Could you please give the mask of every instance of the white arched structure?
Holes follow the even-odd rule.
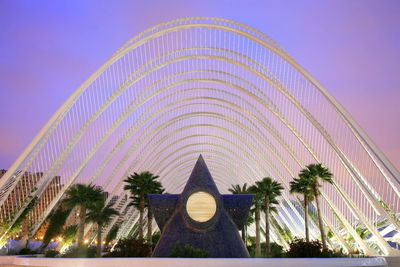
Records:
[[[174,20],[153,27],[131,39],[122,47],[80,87],[73,94],[52,117],[0,181],[0,220],[14,222],[28,203],[26,195],[30,194],[38,196],[36,207],[31,213],[35,233],[62,197],[66,189],[74,183],[94,183],[102,186],[109,194],[109,200],[124,195],[122,181],[129,173],[147,170],[159,175],[168,193],[180,193],[199,154],[203,155],[221,191],[225,193],[232,184],[252,183],[265,176],[271,176],[283,184],[285,188],[280,209],[275,219],[297,236],[304,236],[303,214],[296,196],[289,195],[289,183],[307,163],[321,162],[334,173],[334,184],[322,186],[322,212],[324,222],[333,234],[329,244],[349,250],[353,248],[362,250],[368,254],[396,254],[379,231],[379,225],[384,224],[399,230],[400,192],[399,173],[330,93],[323,87],[280,46],[264,34],[243,24],[222,19],[198,17]],[[137,214],[131,208],[126,214],[124,229],[130,229],[129,223],[135,222]],[[357,235],[357,228],[366,228],[372,235],[367,241]],[[21,187],[22,178],[34,175],[36,180]],[[125,199],[117,202],[121,210],[127,207]],[[315,224],[311,222],[312,236],[318,237]],[[54,186],[54,177],[59,177],[58,185]],[[277,230],[272,236],[279,242]],[[7,228],[0,236],[6,236]],[[25,190],[22,196],[18,190]]]

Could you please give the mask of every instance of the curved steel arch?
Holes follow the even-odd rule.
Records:
[[[189,115],[191,114],[187,114],[185,115]],[[168,163],[167,165],[169,165]],[[242,127],[243,127],[243,126],[242,125]],[[290,202],[289,201],[289,203],[290,203]]]
[[[363,250],[366,250],[366,246],[360,246],[363,247]],[[325,194],[324,197],[326,198]],[[360,242],[360,240],[357,241]],[[243,126],[242,125],[242,127],[243,127]],[[353,235],[354,235],[354,234],[353,233]]]
[[[159,144],[158,142],[155,143],[156,145],[155,144],[156,148],[158,143]],[[154,153],[154,150],[150,151],[153,153]],[[140,154],[142,154],[141,152]],[[168,163],[167,165],[169,165]],[[151,154],[151,153],[150,152],[150,154]]]
[[[219,81],[213,80],[214,82],[218,82]],[[89,159],[91,156],[88,156]],[[93,154],[92,153],[92,155],[93,155]],[[71,180],[71,182],[72,182],[72,181]]]
[[[338,175],[334,188],[327,187],[323,192],[324,199],[323,206],[324,220],[340,239],[341,222],[349,233],[353,235],[359,246],[369,254],[374,254],[354,230],[355,224],[365,227],[374,235],[383,254],[396,254],[382,237],[376,225],[383,219],[400,231],[398,215],[400,211],[399,173],[390,163],[334,97],[280,47],[266,35],[245,25],[227,20],[200,17],[171,21],[154,27],[134,37],[122,47],[72,95],[52,117],[0,181],[0,218],[12,222],[16,220],[28,202],[29,187],[13,204],[17,184],[31,175],[39,177],[31,189],[38,187],[34,194],[39,196],[41,206],[53,207],[58,200],[48,196],[61,196],[63,191],[76,181],[94,181],[113,186],[110,197],[117,193],[125,174],[139,166],[154,167],[163,156],[153,158],[152,164],[148,157],[142,158],[138,151],[143,151],[146,140],[139,133],[152,133],[150,151],[160,151],[155,147],[158,143],[164,147],[161,151],[177,151],[176,159],[184,154],[185,140],[191,139],[204,148],[213,136],[224,137],[216,134],[193,133],[193,128],[175,132],[176,140],[162,137],[168,127],[181,127],[180,123],[189,123],[179,117],[191,112],[184,108],[166,109],[169,103],[184,101],[182,86],[190,83],[194,95],[190,101],[203,101],[198,103],[203,109],[216,109],[235,121],[229,130],[236,129],[241,125],[249,127],[232,136],[232,141],[213,144],[217,152],[230,148],[233,155],[247,154],[247,158],[237,159],[244,166],[249,164],[248,160],[260,157],[286,186],[290,177],[283,177],[282,173],[288,173],[292,176],[310,160],[322,161]],[[227,100],[209,95],[201,97],[200,83],[218,84],[215,92],[224,96]],[[144,110],[162,112],[163,110],[178,113],[158,117],[169,121],[169,117],[177,118],[166,124],[150,115],[140,116]],[[254,156],[240,146],[244,144],[240,134],[251,137],[251,145],[263,144],[263,148],[254,150]],[[38,228],[46,213],[38,208],[31,212]],[[205,116],[214,123],[209,110],[201,116],[191,116],[192,120],[198,120],[200,125]],[[315,98],[320,100],[322,117],[311,106]],[[62,184],[60,192],[48,185],[55,181],[56,175]],[[219,157],[216,162],[225,162],[227,155],[217,153]],[[264,148],[274,158],[269,162],[267,155],[261,153]],[[323,119],[331,116],[335,120],[328,124]],[[331,130],[335,128],[343,130],[342,136]],[[169,98],[164,95],[169,89],[174,91]],[[229,99],[234,95],[238,96],[234,102]],[[218,107],[212,101],[224,103]],[[120,180],[112,181],[109,177],[113,176]],[[213,70],[209,69],[207,64],[213,64]],[[0,234],[1,238],[7,235],[6,231]],[[147,126],[157,129],[140,129]],[[347,248],[344,239],[339,241]],[[236,94],[226,93],[234,89]],[[133,157],[134,163],[126,162]],[[261,171],[266,166],[257,166]],[[266,129],[268,134],[263,133],[261,129]],[[358,152],[360,160],[355,159]],[[308,105],[304,99],[310,99]]]

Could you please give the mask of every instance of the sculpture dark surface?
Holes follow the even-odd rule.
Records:
[[[238,232],[245,224],[252,202],[253,195],[221,195],[208,169],[202,156],[200,155],[185,187],[180,195],[159,195],[153,194],[149,195],[149,202],[157,223],[159,227],[162,231],[160,239],[155,248],[152,256],[159,257],[169,257],[172,249],[177,243],[184,245],[188,244],[193,247],[208,251],[209,257],[231,257],[238,258],[249,257],[248,252]]]

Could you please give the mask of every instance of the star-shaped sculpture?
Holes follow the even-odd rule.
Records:
[[[250,208],[252,204],[253,195],[221,195],[219,192],[202,156],[200,155],[185,187],[180,195],[175,194],[171,195],[149,194],[149,203],[157,223],[161,231],[161,237],[154,250],[153,256],[158,257],[166,257],[170,256],[171,250],[178,242],[182,245],[188,244],[196,248],[207,250],[209,257],[249,257],[248,252],[237,230],[242,229],[247,219]]]

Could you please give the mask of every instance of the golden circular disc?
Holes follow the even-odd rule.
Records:
[[[193,193],[188,199],[186,205],[186,209],[189,216],[194,220],[198,222],[206,222],[210,220],[214,215],[216,211],[216,202],[214,198],[211,194],[204,192],[200,191],[200,192]]]

